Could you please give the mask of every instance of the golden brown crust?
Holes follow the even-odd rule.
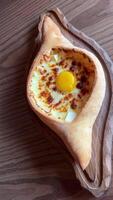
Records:
[[[33,63],[28,77],[27,86],[27,97],[30,104],[32,108],[44,123],[46,123],[53,131],[54,129],[57,134],[63,141],[75,159],[78,158],[80,164],[83,169],[85,169],[89,163],[90,162],[92,147],[91,149],[92,139],[92,129],[99,112],[105,95],[105,91],[106,85],[104,72],[101,64],[94,54],[84,49],[79,48],[72,45],[71,42],[64,37],[57,26],[49,17],[45,17],[44,24],[44,40],[40,50]],[[95,81],[91,95],[76,119],[70,123],[66,123],[66,122],[63,123],[58,120],[52,119],[54,118],[49,116],[44,112],[42,111],[37,107],[35,102],[33,98],[30,94],[29,86],[30,80],[32,76],[33,69],[36,64],[38,64],[40,58],[42,54],[47,54],[50,52],[51,48],[55,48],[53,47],[59,47],[71,49],[74,49],[87,55],[94,63],[96,72]]]

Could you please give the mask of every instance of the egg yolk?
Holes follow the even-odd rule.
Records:
[[[56,85],[57,89],[58,89],[63,92],[71,92],[74,88],[76,85],[76,79],[72,73],[68,71],[63,71],[60,73],[59,74],[56,79]]]

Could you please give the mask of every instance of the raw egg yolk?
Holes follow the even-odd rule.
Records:
[[[56,79],[56,86],[60,91],[65,92],[71,92],[74,88],[76,84],[76,79],[72,73],[68,71],[63,71],[60,73],[59,74]]]

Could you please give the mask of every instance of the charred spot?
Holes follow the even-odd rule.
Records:
[[[82,89],[81,91],[82,95],[85,95],[89,93],[89,90],[87,89]]]
[[[68,96],[66,96],[65,95],[64,100],[68,100]]]
[[[77,66],[76,65],[72,65],[70,68],[71,73],[72,72],[75,72],[77,70]]]
[[[71,94],[69,94],[65,96],[64,99],[64,100],[68,100],[72,98],[73,95]]]
[[[64,68],[67,68],[68,66],[68,64],[66,64],[65,63]]]
[[[52,103],[53,102],[53,98],[50,94],[47,99],[48,104],[49,103]]]
[[[42,91],[41,94],[41,96],[46,97],[48,97],[48,92],[46,91]]]
[[[53,78],[55,77],[51,76],[49,77],[49,81],[51,81],[55,79]]]
[[[81,95],[79,94],[78,95],[78,96],[81,100]]]
[[[54,105],[54,107],[58,107],[61,103],[63,101],[60,100],[59,102]]]
[[[71,102],[71,108],[74,109],[77,107],[77,103],[75,97]]]
[[[90,75],[90,71],[86,68],[85,69],[85,73],[88,77]]]
[[[55,68],[53,69],[52,69],[55,74],[59,71],[59,68]]]
[[[81,82],[83,82],[83,83],[87,81],[87,77],[84,75],[82,75],[81,78]]]
[[[61,60],[59,63],[59,65],[63,65],[61,66],[65,65],[65,60]]]
[[[71,64],[75,66],[77,63],[74,59]]]
[[[81,82],[77,83],[76,87],[79,89],[82,89],[83,88],[83,84],[84,83]]]
[[[46,76],[42,76],[41,79],[41,80],[45,80],[46,78]]]
[[[64,49],[63,50],[66,54],[68,50]]]
[[[88,60],[90,64],[91,62],[91,60],[88,56]]]
[[[53,52],[55,49],[56,48],[52,48]]]
[[[54,86],[52,89],[55,91],[58,89]]]
[[[56,84],[55,80],[54,82],[53,80],[52,84]]]
[[[49,81],[45,84],[49,87],[50,86],[50,82]]]
[[[60,51],[63,49],[60,47],[58,47],[57,50]],[[55,49],[54,48],[54,50],[55,50]]]
[[[82,66],[81,62],[79,62],[77,63],[78,67],[81,67]]]
[[[51,66],[52,68],[56,66],[57,65],[53,64]]]

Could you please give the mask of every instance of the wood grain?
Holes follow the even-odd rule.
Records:
[[[66,1],[48,0],[43,1],[39,0],[2,0],[0,3],[0,86],[1,84],[0,91],[0,199],[7,200],[27,200],[61,200],[88,199],[93,200],[94,198],[88,192],[81,188],[79,183],[75,178],[74,172],[71,165],[65,158],[64,153],[53,145],[45,138],[44,133],[46,131],[50,132],[41,121],[37,119],[35,115],[30,110],[25,97],[25,83],[26,69],[29,65],[29,59],[33,52],[35,42],[35,38],[37,34],[37,24],[39,15],[47,9],[51,9],[55,6],[59,7],[64,13],[70,22],[79,29],[83,31],[88,35],[92,37],[107,50],[113,60],[113,47],[112,43],[113,37],[113,0],[85,0],[87,1],[79,0],[70,0]],[[113,179],[109,191],[101,199],[109,200],[113,199]]]

